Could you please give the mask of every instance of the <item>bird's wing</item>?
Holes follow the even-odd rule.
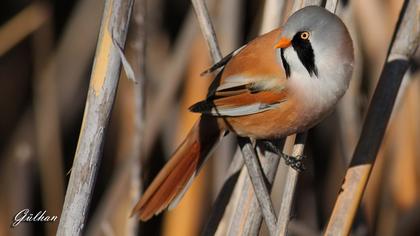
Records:
[[[286,78],[281,66],[277,61],[274,47],[280,33],[280,28],[264,35],[260,36],[258,42],[252,41],[242,48],[239,52],[232,56],[223,69],[218,75],[209,90],[208,96],[206,100],[197,103],[190,108],[191,111],[218,116],[240,116],[254,114],[276,108],[287,100],[287,95]]]
[[[211,114],[215,116],[240,116],[253,114],[276,108],[282,103],[287,100],[287,90],[283,85],[278,83],[277,78],[267,78],[263,79],[259,78],[233,77],[224,80],[225,82],[218,87],[214,95],[209,97],[205,100],[197,103],[190,108],[191,111],[206,114]]]

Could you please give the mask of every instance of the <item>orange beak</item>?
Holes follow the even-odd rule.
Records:
[[[277,44],[276,43],[275,48],[285,48],[289,47],[292,43],[291,40],[285,37],[281,37]]]

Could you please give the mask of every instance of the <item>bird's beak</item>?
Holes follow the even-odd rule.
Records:
[[[289,47],[292,43],[291,40],[285,37],[281,37],[277,44],[276,43],[275,48],[285,48]]]

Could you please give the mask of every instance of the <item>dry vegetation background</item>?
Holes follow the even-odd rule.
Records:
[[[200,31],[189,0],[148,0],[146,18],[141,14],[142,1],[137,0],[126,43],[126,54],[141,82],[135,84],[122,73],[106,137],[98,174],[87,218],[85,235],[199,235],[213,213],[212,205],[225,180],[237,146],[233,134],[226,137],[177,208],[142,224],[128,216],[143,187],[147,186],[193,124],[197,116],[186,109],[195,102],[205,97],[211,77],[200,77],[200,73],[212,65],[209,51]],[[59,223],[23,223],[14,229],[10,227],[14,215],[22,209],[29,208],[33,213],[46,209],[48,215],[60,216],[79,135],[104,4],[102,0],[0,0],[0,235],[55,235]],[[319,235],[326,228],[348,165],[355,148],[369,103],[383,66],[403,1],[399,0],[340,1],[337,11],[350,30],[354,41],[357,63],[351,87],[333,114],[309,132],[305,148],[307,170],[300,174],[289,226],[289,235]],[[419,52],[404,77],[385,136],[366,190],[352,228],[352,235],[420,235],[420,93]],[[222,54],[225,55],[267,30],[262,24],[267,14],[262,0],[215,0],[207,1]],[[279,209],[287,169],[281,161],[273,186],[271,195],[275,208]],[[216,231],[221,235],[234,230],[229,228],[229,215],[224,215]],[[293,1],[284,1],[283,13],[287,16]],[[260,233],[268,235],[264,222]],[[146,41],[144,61],[141,44]],[[143,116],[137,117],[142,108],[145,101]],[[235,206],[230,204],[226,211],[232,211]],[[416,18],[420,21],[418,9]],[[232,198],[239,194],[234,192]]]

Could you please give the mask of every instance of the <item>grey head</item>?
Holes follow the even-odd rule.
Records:
[[[283,28],[278,42],[276,47],[280,55],[283,67],[288,77],[294,73],[299,73],[308,75],[313,78],[318,78],[327,74],[331,70],[348,73],[351,75],[353,60],[353,47],[350,35],[346,27],[339,17],[325,9],[317,6],[309,6],[299,10],[289,17]]]

